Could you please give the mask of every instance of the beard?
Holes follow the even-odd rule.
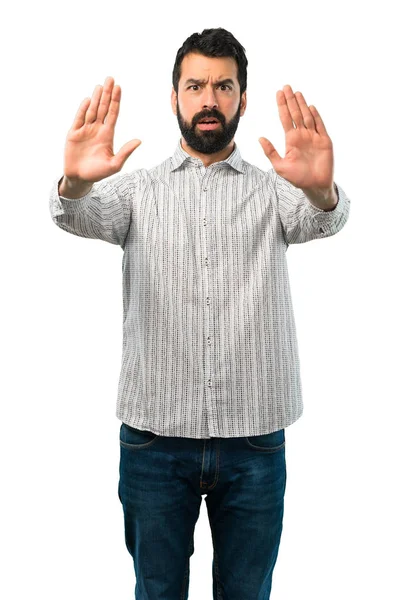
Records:
[[[177,118],[181,133],[187,144],[194,150],[203,154],[211,154],[219,152],[227,147],[233,138],[236,132],[240,118],[240,101],[236,114],[227,124],[224,115],[215,109],[208,111],[203,111],[194,116],[191,123],[186,122],[183,118],[179,108],[179,104],[177,101]],[[213,117],[219,120],[220,124],[215,130],[202,130],[196,129],[197,123],[205,117]]]

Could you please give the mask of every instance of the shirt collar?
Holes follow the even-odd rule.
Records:
[[[188,164],[192,164],[200,166],[204,166],[200,158],[193,157],[186,152],[182,147],[180,139],[173,155],[170,159],[170,170],[171,172],[180,167],[183,163]],[[226,159],[214,164],[223,164],[225,163],[241,173],[245,172],[243,161],[236,143],[234,143],[234,148],[230,155]]]

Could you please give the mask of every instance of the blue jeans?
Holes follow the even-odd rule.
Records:
[[[133,559],[136,578],[135,600],[187,600],[189,585],[189,560],[194,551],[194,531],[203,495],[206,502],[214,552],[212,566],[214,600],[269,600],[273,573],[281,538],[286,480],[285,429],[268,434],[246,437],[201,439],[161,436],[148,431],[142,431],[122,423],[120,431],[120,464],[118,494],[123,507],[126,546]],[[205,600],[207,596],[203,591],[202,596]]]

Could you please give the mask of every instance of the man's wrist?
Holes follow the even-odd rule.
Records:
[[[58,191],[60,196],[70,199],[77,199],[82,197],[89,193],[93,185],[92,183],[81,181],[83,180],[73,180],[64,175],[59,185]]]
[[[339,195],[337,187],[335,183],[333,183],[331,188],[327,190],[318,190],[302,189],[303,192],[309,200],[315,207],[325,211],[331,211],[335,209],[338,203],[339,199]]]

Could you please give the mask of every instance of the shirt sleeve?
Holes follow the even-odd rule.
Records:
[[[330,211],[325,211],[314,206],[302,191],[274,172],[272,179],[275,197],[277,202],[279,214],[287,244],[302,243],[315,239],[329,237],[339,232],[348,220],[350,205],[350,201],[342,188],[335,183],[338,199],[336,207]]]
[[[52,219],[57,226],[70,233],[83,237],[100,239],[124,247],[131,221],[132,207],[140,182],[141,169],[127,174],[121,174],[94,184],[89,193],[79,199],[68,199],[59,195],[58,187],[62,177],[54,181],[51,191],[49,206]]]

